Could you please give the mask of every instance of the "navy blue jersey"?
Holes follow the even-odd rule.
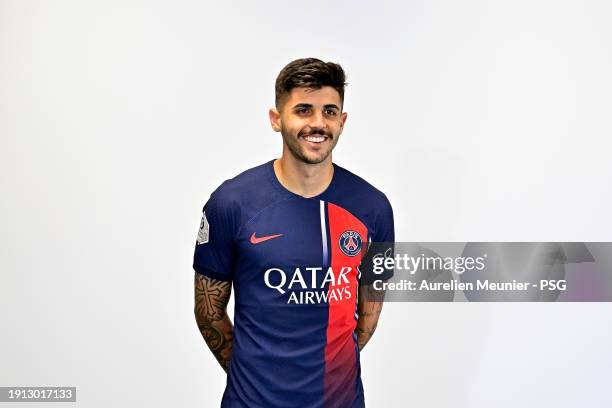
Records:
[[[364,397],[360,374],[359,351],[355,331],[357,320],[357,290],[360,278],[359,264],[370,242],[392,242],[394,238],[393,216],[391,207],[385,195],[357,176],[334,164],[333,178],[328,188],[318,196],[305,198],[286,190],[277,180],[271,160],[223,183],[211,196],[205,207],[194,255],[194,268],[196,272],[212,278],[233,282],[235,303],[233,350],[229,366],[227,384],[221,403],[222,407],[304,408],[309,407],[364,407]]]

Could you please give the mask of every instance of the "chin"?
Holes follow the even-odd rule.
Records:
[[[303,149],[295,148],[290,147],[290,151],[293,157],[302,162],[308,164],[319,164],[324,161],[330,156],[331,152],[323,152],[325,153],[320,152],[313,154],[310,152]]]
[[[303,161],[309,164],[319,164],[326,160],[328,157],[328,155],[324,155],[326,156],[320,156],[312,157],[304,156],[304,160]]]

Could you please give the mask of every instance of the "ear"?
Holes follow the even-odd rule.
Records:
[[[272,127],[275,132],[280,132],[281,130],[281,123],[280,114],[276,108],[270,108],[269,111],[269,116],[270,122]]]
[[[345,123],[347,119],[347,113],[345,112],[344,111],[341,115],[341,123],[340,121],[341,130],[345,129],[344,128]]]

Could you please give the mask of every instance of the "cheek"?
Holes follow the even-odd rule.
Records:
[[[307,124],[300,121],[295,120],[289,123],[288,123],[286,127],[288,131],[292,134],[296,135],[300,134],[303,130],[307,128]]]
[[[341,120],[340,120],[333,122],[330,126],[334,131],[335,133],[339,133],[341,132],[343,128],[343,124]]]
[[[297,126],[294,122],[290,123],[286,122],[282,123],[282,130],[287,136],[291,136],[294,137],[298,135],[302,129],[301,127]]]

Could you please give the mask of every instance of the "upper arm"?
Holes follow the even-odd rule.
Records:
[[[394,229],[394,219],[392,207],[386,196],[382,195],[380,207],[376,217],[374,235],[372,238],[373,242],[394,242],[395,238]]]
[[[220,281],[231,281],[233,277],[234,241],[235,232],[237,223],[233,212],[231,203],[223,193],[217,190],[210,198],[204,207],[194,253],[193,268],[198,273]]]
[[[369,289],[359,296],[360,300],[367,298],[373,299],[372,295],[364,296],[375,290],[371,287],[375,280],[388,281],[393,275],[393,271],[385,268],[383,272],[376,271],[374,267],[374,262],[375,258],[384,258],[389,257],[393,258],[394,254],[394,242],[395,240],[393,210],[386,196],[383,195],[378,201],[377,211],[373,223],[374,226],[370,242],[368,244],[368,249],[364,255],[359,266],[360,272],[360,286],[370,286]]]
[[[222,320],[226,312],[226,308],[231,295],[231,282],[216,279],[203,275],[199,273],[195,273],[194,287],[195,303],[195,311],[196,320],[201,324],[209,324],[213,322]]]

